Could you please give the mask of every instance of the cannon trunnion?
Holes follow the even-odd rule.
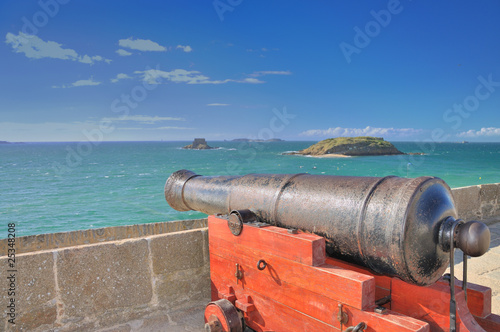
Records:
[[[468,255],[479,256],[488,251],[490,238],[489,229],[480,222],[464,222],[458,219],[449,187],[440,179],[432,177],[405,179],[391,176],[382,178],[325,176],[305,174],[285,175],[250,174],[245,176],[201,176],[185,169],[171,174],[165,185],[165,198],[173,208],[181,211],[196,210],[209,214],[209,243],[213,302],[208,304],[205,313],[206,331],[243,331],[247,326],[257,331],[442,331],[482,331],[481,326],[489,331],[500,330],[500,317],[491,313],[491,289],[463,282],[462,288],[456,287],[451,264],[451,278],[442,277],[456,248],[463,250],[465,262]]]

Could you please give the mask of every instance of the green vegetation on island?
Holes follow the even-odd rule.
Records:
[[[354,156],[386,155],[399,155],[404,153],[400,151],[392,144],[384,140],[383,138],[366,136],[362,136],[358,137],[341,137],[325,139],[301,151],[290,153],[288,154],[293,154],[317,156],[333,155]]]

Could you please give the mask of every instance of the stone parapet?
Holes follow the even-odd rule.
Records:
[[[0,281],[14,275],[15,295],[9,295],[10,283],[0,282],[0,297],[2,305],[2,318],[11,310],[5,305],[11,298],[15,298],[15,326],[4,319],[0,324],[0,331],[48,331],[101,330],[132,321],[137,327],[157,321],[168,321],[169,314],[181,310],[206,304],[210,299],[210,289],[208,243],[208,232],[205,221],[179,221],[173,228],[196,228],[159,234],[152,234],[128,237],[132,233],[122,230],[104,229],[102,234],[125,234],[122,239],[107,239],[97,243],[81,244],[70,241],[74,246],[53,247],[47,246],[40,250],[16,254],[16,272],[10,272],[2,267],[8,266],[8,256],[0,256]],[[151,226],[150,230],[161,229],[161,225]],[[78,239],[70,234],[66,234],[65,238]]]
[[[143,224],[111,227],[56,233],[43,234],[19,237],[16,242],[16,253],[18,254],[36,251],[45,250],[75,246],[134,238],[152,235],[162,234],[180,231],[207,227],[207,218],[203,219],[196,219]],[[8,239],[0,239],[0,257],[7,253]]]
[[[452,191],[458,212],[458,216],[466,221],[473,220],[485,220],[486,222],[490,219],[500,216],[500,183],[495,183],[456,188],[452,189]]]

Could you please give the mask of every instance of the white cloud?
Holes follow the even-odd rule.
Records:
[[[127,79],[131,79],[133,78],[124,73],[120,73],[114,78],[109,80],[113,83],[115,83],[119,81],[120,80]]]
[[[10,141],[22,142],[39,141],[80,141],[85,139],[85,137],[82,133],[83,129],[88,131],[99,128],[98,124],[87,122],[75,122],[67,123],[51,122],[35,123],[0,122],[0,133]]]
[[[51,58],[66,60],[77,61],[82,63],[91,64],[102,61],[109,63],[112,61],[104,58],[98,55],[94,56],[84,55],[80,55],[73,49],[62,48],[62,44],[52,41],[44,41],[35,35],[28,35],[20,32],[16,36],[10,32],[6,34],[6,43],[11,45],[11,46],[16,53],[24,53],[26,57],[34,59]]]
[[[87,80],[79,80],[71,84],[75,87],[80,86],[90,86],[99,85],[102,83],[100,82],[94,81],[93,78],[91,78]]]
[[[198,84],[222,84],[230,82],[243,83],[250,83],[254,84],[259,83],[266,83],[255,78],[246,78],[242,80],[227,79],[221,80],[210,80],[210,78],[202,74],[198,71],[190,71],[183,69],[175,69],[168,72],[156,69],[150,69],[143,71],[136,71],[133,73],[141,75],[143,80],[149,84],[159,84],[164,79],[175,83]]]
[[[178,130],[192,130],[196,128],[188,127],[177,127],[171,126],[168,126],[164,127],[159,127],[154,129],[163,130],[169,130],[173,129]]]
[[[205,105],[207,106],[229,106],[229,104],[219,103],[212,103],[210,104]]]
[[[474,138],[475,137],[482,137],[486,136],[489,137],[496,136],[500,136],[500,128],[492,127],[484,128],[486,127],[484,127],[479,130],[469,130],[465,132],[458,133],[457,136],[460,137]]]
[[[325,129],[326,130],[318,129],[313,129],[305,131],[299,134],[301,136],[318,136],[341,137],[364,136],[373,136],[406,137],[420,134],[424,131],[422,129],[406,128],[379,128],[367,126],[366,128],[344,128],[340,127]]]
[[[132,55],[132,53],[122,49],[118,49],[119,50],[115,50],[117,51],[115,52],[121,56],[128,56]]]
[[[291,71],[287,70],[288,71],[258,71],[251,74],[250,76],[256,77],[260,76],[269,75],[290,75],[292,74]]]
[[[90,79],[84,80],[79,80],[68,85],[56,86],[52,86],[52,88],[68,88],[86,86],[94,86],[102,84],[100,83],[102,82],[94,81],[92,76]]]
[[[279,49],[277,48],[273,48],[271,49],[263,47],[264,48],[256,49],[246,49],[247,52],[262,52],[275,51],[279,51]]]
[[[79,121],[63,123],[50,121],[38,123],[0,122],[0,131],[4,140],[15,142],[34,142],[38,141],[45,142],[53,141],[78,142],[84,142],[90,140],[86,133],[100,131],[100,121],[104,121],[104,118],[99,121]],[[132,128],[120,127],[114,124],[112,127],[112,132],[104,134],[102,138],[104,141],[137,140],[150,140],[171,139],[173,140],[184,139],[188,140],[193,138],[177,136],[185,130],[188,133],[196,128],[176,126],[148,127],[144,128],[136,127]],[[176,133],[172,136],[163,136],[164,134],[168,135],[169,131]]]
[[[258,79],[254,78],[245,78],[245,79],[241,81],[236,81],[238,82],[245,83],[258,84],[265,83],[265,81],[262,81]]]
[[[175,48],[178,49],[182,49],[184,52],[188,53],[192,51],[192,49],[189,45],[185,46],[181,45],[179,45]]]
[[[123,39],[119,40],[119,46],[136,50],[143,51],[166,51],[166,47],[162,46],[157,43],[150,40],[141,39],[137,39],[133,40],[131,37],[127,39]]]
[[[125,127],[117,128],[117,130],[160,130],[192,130],[196,128],[188,127],[180,127],[172,126],[168,126],[166,127],[160,127],[150,128],[132,127]]]
[[[184,118],[176,117],[166,117],[154,116],[138,115],[135,115],[131,116],[125,116],[114,118],[105,118],[106,121],[132,121],[141,123],[146,124],[153,124],[157,122],[166,121],[185,121],[185,119]]]

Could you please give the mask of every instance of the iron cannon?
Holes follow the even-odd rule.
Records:
[[[450,251],[455,247],[460,248],[466,255],[481,256],[489,249],[490,235],[488,227],[479,221],[463,222],[458,218],[451,191],[444,181],[435,177],[402,178],[394,176],[378,177],[360,177],[301,174],[251,174],[243,176],[202,176],[188,170],[179,170],[169,177],[165,185],[165,197],[170,206],[179,211],[197,210],[207,214],[227,214],[244,222],[251,218],[276,226],[296,229],[322,236],[326,239],[326,255],[366,267],[379,274],[396,277],[414,285],[429,285],[434,283],[442,276],[450,262]]]

